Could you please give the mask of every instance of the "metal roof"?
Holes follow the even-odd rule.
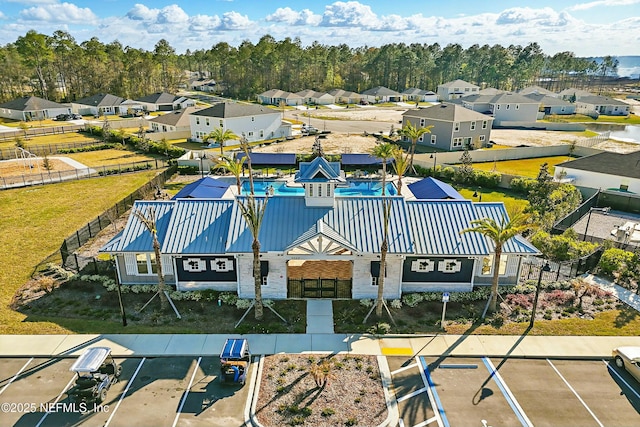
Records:
[[[473,204],[477,214],[478,219],[485,218],[490,218],[499,223],[505,218],[510,218],[503,203],[499,202],[483,202]],[[503,253],[508,254],[528,254],[535,255],[541,253],[534,246],[521,236],[517,236],[508,240],[503,246]],[[493,252],[495,247],[492,240],[487,239],[487,246],[490,252]]]
[[[346,165],[367,165],[382,164],[382,159],[378,157],[375,157],[369,154],[341,154],[341,164]],[[393,162],[393,159],[387,159],[387,163]]]
[[[471,227],[471,221],[477,219],[476,212],[471,201],[467,200],[430,200],[426,201],[407,201],[407,207],[410,216],[415,247],[415,253],[427,255],[485,255],[490,253],[485,239],[480,233],[460,233],[463,229]]]
[[[414,183],[408,185],[409,189],[417,199],[464,199],[452,186],[431,177],[428,177]]]
[[[168,254],[225,254],[229,227],[232,211],[231,207],[237,202],[233,200],[181,199],[176,203],[162,247],[162,252]]]
[[[345,178],[341,175],[340,162],[329,162],[323,157],[316,157],[312,162],[301,162],[299,166],[299,171],[295,177],[294,182],[346,182]]]
[[[316,227],[319,221],[340,235],[344,244],[348,244],[359,252],[368,253],[379,252],[383,234],[383,197],[336,197],[334,207],[309,207],[305,205],[305,198],[301,196],[274,196],[268,198],[265,214],[259,236],[262,252],[281,252],[286,250],[304,234]],[[389,227],[389,253],[409,253],[413,252],[406,208],[403,197],[387,197],[391,204]],[[238,209],[235,205],[230,228],[228,252],[251,252],[252,237]],[[265,198],[256,198],[261,202]]]
[[[296,165],[296,153],[259,153],[251,152],[250,157],[252,165]],[[246,154],[242,152],[238,152],[236,155],[236,159],[245,159]],[[246,159],[244,162],[246,163]]]
[[[153,252],[153,244],[152,236],[145,226],[135,215],[131,214],[128,219],[127,223],[117,244],[111,245],[111,252],[117,253],[122,252]],[[150,208],[154,211],[156,219],[157,238],[162,246],[172,211],[175,205],[174,201],[136,201],[132,208],[132,212],[137,210],[146,215]]]
[[[182,188],[172,199],[190,198],[207,199],[216,199],[222,197],[229,187],[229,183],[212,177],[207,176],[189,184]]]

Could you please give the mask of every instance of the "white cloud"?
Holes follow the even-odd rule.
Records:
[[[151,9],[144,5],[140,4],[135,4],[134,7],[125,15],[130,19],[134,20],[149,21],[155,21],[159,13],[159,9]]]
[[[320,25],[332,27],[354,26],[361,27],[370,27],[375,26],[378,19],[377,15],[373,12],[370,6],[362,4],[356,1],[351,1],[347,2],[336,2],[325,7],[325,11]]]
[[[64,2],[60,4],[50,4],[28,8],[20,12],[20,17],[25,20],[32,21],[42,21],[54,23],[69,23],[84,24],[97,21],[97,16],[88,8],[80,8],[74,4]]]
[[[189,20],[189,16],[178,6],[174,4],[165,7],[160,10],[157,17],[157,23],[162,24],[166,23],[169,24],[180,24],[185,23]]]
[[[613,7],[614,6],[626,6],[635,4],[640,3],[640,0],[597,0],[599,1],[594,1],[586,3],[577,4],[568,8],[568,10],[585,10],[601,6]]]
[[[217,16],[200,15],[196,15],[192,17],[191,16],[190,21],[189,30],[198,32],[215,30],[215,29],[220,27],[222,20]]]
[[[540,9],[534,9],[527,7],[523,8],[513,8],[503,11],[496,20],[496,23],[500,25],[513,24],[527,24],[530,26],[536,25],[547,26],[561,26],[569,24],[573,20],[569,14],[565,12],[557,12],[551,8],[547,7]]]
[[[299,12],[287,7],[284,8],[279,8],[272,14],[268,15],[265,19],[266,21],[286,23],[290,25],[306,25],[317,26],[322,20],[322,16],[315,14],[307,8]]]
[[[234,30],[248,29],[253,23],[246,15],[242,15],[236,12],[227,12],[223,14],[221,20],[221,24],[219,29]]]

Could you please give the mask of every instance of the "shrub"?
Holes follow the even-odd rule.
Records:
[[[418,305],[422,300],[423,302],[423,295],[419,293],[409,293],[411,294],[406,294],[402,296],[402,302],[406,305],[410,307],[414,307]]]
[[[237,294],[228,292],[221,292],[219,295],[219,299],[220,299],[222,303],[229,305],[236,305],[236,300],[237,302],[238,298]]]
[[[381,335],[387,334],[390,331],[391,327],[388,323],[380,322],[371,327],[368,331],[372,334]]]
[[[398,299],[393,299],[390,304],[392,308],[397,309],[403,308],[402,307],[402,301]]]
[[[365,307],[371,307],[374,303],[375,302],[371,299],[361,299],[359,302],[359,304]]]
[[[631,252],[616,248],[611,248],[606,250],[601,257],[598,266],[603,273],[611,276],[615,273],[624,271],[627,265],[633,265],[638,256]]]
[[[321,412],[321,415],[324,417],[328,417],[335,414],[335,410],[334,410],[331,408],[323,408]]]
[[[197,166],[178,166],[178,174],[183,175],[195,175],[199,173],[199,167]]]
[[[513,178],[510,183],[510,188],[514,191],[521,194],[528,194],[535,186],[537,184],[537,180],[533,178]]]
[[[489,188],[496,188],[500,184],[502,177],[500,173],[480,170],[475,170],[471,178],[473,183],[478,186]]]

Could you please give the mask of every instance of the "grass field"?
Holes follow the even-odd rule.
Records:
[[[74,132],[68,132],[68,133],[33,137],[29,137],[29,139],[21,138],[27,149],[31,146],[39,145],[60,144],[84,142],[90,142],[94,141],[98,143],[102,142],[102,139],[82,133]],[[0,141],[0,148],[10,148],[15,146],[15,140]]]
[[[3,261],[4,268],[0,269],[0,334],[18,334],[63,333],[68,331],[50,322],[23,323],[24,316],[9,309],[8,306],[16,290],[29,280],[34,268],[44,259],[59,249],[63,239],[111,206],[150,180],[156,172],[144,172],[140,173],[68,182],[57,184],[4,191],[0,192],[0,257]]]
[[[554,170],[553,166],[566,161],[571,160],[571,158],[567,156],[555,156],[551,157],[524,159],[495,162],[475,163],[472,168],[485,171],[494,171],[502,174],[515,175],[536,178],[539,172],[541,165],[546,162],[549,166],[549,172],[553,173]]]
[[[69,154],[64,154],[63,156],[73,159],[89,167],[96,167],[108,165],[124,164],[149,160],[153,160],[155,157],[160,158],[161,156],[148,155],[124,150],[110,149],[106,150],[94,151]]]
[[[508,212],[517,212],[522,210],[528,206],[529,202],[520,196],[506,192],[502,189],[463,188],[456,187],[456,190],[466,199],[476,202],[482,201],[483,202],[503,202]],[[473,197],[475,193],[477,196]]]
[[[640,124],[640,117],[632,114],[628,116],[616,116],[600,115],[598,119],[594,119],[588,116],[583,115],[565,116],[552,116],[550,121],[559,122],[569,122],[592,123],[611,123],[632,125],[636,125]]]

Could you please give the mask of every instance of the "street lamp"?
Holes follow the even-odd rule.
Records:
[[[435,176],[436,167],[437,161],[437,157],[435,152],[430,155],[430,159],[432,159],[434,160],[433,169],[433,176]]]
[[[531,317],[529,325],[529,329],[533,328],[536,314],[538,300],[540,291],[541,283],[543,272],[547,272],[551,271],[550,265],[547,260],[544,266],[540,270],[540,271],[537,283],[535,295],[533,304]]]
[[[611,208],[609,207],[599,208],[595,208],[593,207],[589,209],[588,217],[583,237],[583,241],[586,241],[586,238],[588,230],[591,214],[594,211],[602,212],[606,215],[608,214]],[[592,240],[591,238],[590,241]]]

